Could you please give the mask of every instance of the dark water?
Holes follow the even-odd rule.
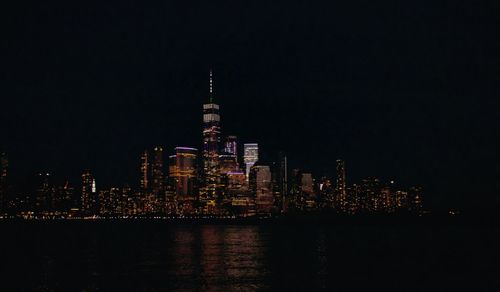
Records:
[[[48,291],[159,291],[226,290],[235,291],[274,290],[311,291],[320,290],[353,291],[367,290],[420,291],[499,291],[494,280],[499,277],[499,247],[496,227],[445,223],[433,224],[356,223],[328,224],[290,224],[230,225],[170,224],[159,222],[61,222],[53,223],[12,222],[1,223],[2,271],[1,290]]]

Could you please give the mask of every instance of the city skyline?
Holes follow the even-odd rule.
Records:
[[[208,163],[212,163],[217,168],[224,159],[229,160],[234,169],[226,169],[226,171],[245,174],[247,183],[249,182],[250,170],[257,161],[264,161],[269,164],[277,163],[279,158],[276,154],[259,151],[259,143],[255,143],[255,138],[250,144],[238,140],[238,136],[245,135],[241,133],[224,133],[221,129],[220,105],[216,103],[213,70],[209,69],[209,76],[208,97],[203,104],[202,133],[203,143],[193,144],[203,150],[198,152],[198,148],[182,146],[174,146],[173,149],[164,151],[163,146],[158,144],[150,149],[143,149],[140,155],[140,179],[135,178],[131,181],[124,181],[120,183],[112,183],[101,180],[104,190],[111,190],[131,186],[135,189],[151,189],[158,195],[165,187],[167,175],[174,177],[176,172],[169,169],[172,162],[164,163],[178,154],[178,149],[191,150],[195,153],[197,165],[201,158],[202,165],[196,166],[198,170],[197,175],[203,178],[197,183],[200,193],[205,195],[206,199],[215,197],[217,185],[215,181],[220,179],[219,169],[216,170],[217,174],[207,178]],[[345,162],[333,157],[329,159],[335,163],[335,167],[321,171],[313,171],[315,181],[325,176],[329,176],[336,181],[335,187],[345,191],[346,185],[345,170],[340,184],[344,186],[339,188],[339,161]],[[40,175],[45,174],[55,176],[59,183],[67,184],[70,180],[73,186],[79,184],[78,180],[65,174],[41,171]],[[435,210],[457,210],[457,205],[443,203]],[[20,194],[29,192],[26,188],[21,191],[12,183],[8,186]],[[361,182],[367,178],[380,176],[374,174],[370,174],[352,180]],[[310,167],[295,164],[295,168],[310,171]],[[82,210],[89,209],[85,206],[86,195],[82,194]],[[394,175],[389,177],[383,177],[385,181],[391,181],[398,180]],[[92,184],[87,187],[95,189],[95,179],[92,177]],[[82,176],[92,176],[89,170],[85,170]],[[425,186],[425,182],[414,182],[413,185]],[[278,147],[280,156],[284,149]],[[310,177],[312,189],[312,174],[306,173]],[[435,208],[435,206],[429,203],[429,207]],[[210,140],[214,144],[210,147]],[[280,183],[286,185],[286,181]],[[95,198],[99,194],[95,192]],[[286,177],[288,174],[281,174]],[[126,157],[129,161],[131,157]],[[340,200],[345,202],[345,198]],[[287,156],[283,157],[288,160]]]
[[[223,133],[221,130],[221,124],[219,111],[220,105],[215,103],[215,93],[213,87],[213,70],[209,69],[209,74],[208,99],[205,98],[208,103],[203,104],[203,117],[198,128],[203,129],[203,133],[207,132],[205,124],[213,122],[209,116],[213,116],[217,124],[215,126],[215,135],[212,139],[215,144],[211,148],[218,149],[213,155],[217,156],[215,163],[219,163],[219,156],[232,155],[236,156],[238,168],[242,165],[242,170],[248,176],[250,169],[260,158],[269,163],[277,159],[276,153],[272,154],[264,152],[259,148],[259,144],[265,144],[265,142],[260,142],[258,138],[248,141],[242,141],[238,139],[238,135],[249,136],[244,133]],[[148,143],[149,147],[146,147],[138,153],[133,153],[127,157],[120,157],[123,159],[130,160],[140,154],[140,162],[135,164],[140,165],[141,173],[141,178],[138,182],[135,177],[130,181],[124,181],[117,184],[109,183],[105,183],[106,188],[125,184],[143,188],[143,184],[152,186],[153,189],[162,187],[164,173],[168,173],[168,166],[163,162],[171,155],[175,155],[177,148],[193,149],[197,151],[204,148],[203,143],[207,144],[208,138],[203,135],[203,142],[187,144],[180,144],[172,142],[168,145],[173,145],[170,149],[164,150],[164,144],[155,143]],[[320,173],[319,171],[313,171],[316,175],[321,176],[327,174],[334,175],[339,171],[334,169],[339,158],[331,156],[330,163],[334,164],[333,168]],[[49,171],[53,166],[48,165],[36,171],[35,175],[39,173],[54,173]],[[203,162],[212,159],[206,154],[204,154],[206,150],[202,150],[199,154]],[[65,181],[69,179],[74,180],[76,178],[70,178],[63,174],[58,174],[59,179]],[[280,154],[287,149],[284,147],[278,147]],[[301,167],[311,171],[311,167],[306,165]],[[212,108],[216,110],[215,114],[208,113]],[[1,153],[8,157],[8,152]],[[203,165],[204,172],[206,172],[205,166]],[[210,123],[208,133],[212,125]],[[198,136],[196,135],[185,135],[187,136]],[[91,169],[83,167],[82,169]],[[161,169],[161,175],[159,169]]]
[[[126,181],[135,185],[137,154],[158,144],[169,150],[185,144],[202,150],[197,134],[201,131],[199,104],[207,101],[207,71],[212,68],[216,74],[215,88],[223,117],[221,123],[226,133],[237,133],[239,141],[251,143],[257,141],[264,154],[286,151],[290,167],[300,166],[317,175],[335,171],[335,160],[340,157],[348,162],[352,180],[360,180],[366,176],[395,177],[405,185],[418,181],[425,188],[432,205],[477,209],[499,205],[497,150],[500,142],[496,134],[498,95],[496,67],[498,39],[492,29],[497,24],[487,8],[422,2],[405,5],[365,3],[366,10],[349,3],[269,5],[262,7],[256,3],[219,8],[205,3],[199,10],[192,10],[186,5],[171,7],[165,3],[137,6],[89,3],[86,10],[67,4],[59,6],[36,4],[28,11],[13,2],[7,20],[12,20],[7,33],[3,67],[5,72],[0,121],[0,150],[9,154],[13,180],[20,186],[39,172],[62,174],[61,180],[80,178],[82,169],[92,169],[96,176],[112,186]],[[463,18],[472,20],[463,25]]]
[[[64,186],[57,182],[49,172],[38,173],[36,190],[21,192],[10,180],[9,162],[7,154],[2,153],[0,198],[3,215],[25,218],[83,218],[99,216],[103,218],[116,217],[141,216],[159,218],[192,216],[196,217],[213,216],[224,218],[281,216],[290,213],[328,212],[344,215],[406,213],[421,216],[431,212],[423,206],[424,192],[420,186],[403,187],[392,180],[388,182],[374,177],[368,177],[360,182],[347,184],[345,161],[336,158],[335,176],[322,175],[316,177],[305,168],[288,169],[288,158],[285,152],[264,155],[258,143],[242,143],[243,153],[238,153],[238,135],[224,133],[221,123],[220,106],[215,99],[213,70],[209,69],[208,99],[202,105],[202,150],[193,147],[175,146],[173,155],[160,144],[142,151],[138,158],[137,176],[133,185],[126,182],[110,187],[105,183],[98,190],[96,179],[91,169],[85,169],[81,176],[81,184],[76,184],[76,189],[66,179]]]
[[[493,291],[499,261],[498,212],[500,205],[500,13],[500,1],[295,1],[203,1],[152,1],[6,1],[0,10],[2,23],[0,110],[0,214],[3,275],[0,291],[460,291]]]

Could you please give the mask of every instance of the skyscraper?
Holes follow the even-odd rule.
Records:
[[[53,205],[55,210],[57,211],[66,212],[70,210],[74,205],[73,203],[74,197],[74,188],[70,186],[69,182],[67,181],[62,185],[61,185],[54,189]]]
[[[282,201],[282,210],[285,210],[286,198],[288,194],[288,164],[287,157],[283,152],[279,152],[279,161],[278,168],[279,166],[278,175],[278,186]]]
[[[237,155],[237,136],[231,135],[229,136],[227,136],[226,139],[224,148],[224,152],[229,154],[236,155]]]
[[[374,177],[369,177],[362,180],[360,192],[360,200],[361,208],[365,211],[372,213],[377,213],[382,211],[382,201],[380,197],[381,193],[381,183],[379,179]]]
[[[87,215],[94,215],[98,213],[98,195],[96,189],[96,183],[94,178],[90,171],[86,170],[82,175],[82,212]]]
[[[317,191],[318,196],[317,198],[319,207],[322,208],[332,207],[333,197],[333,189],[332,185],[333,185],[331,180],[325,176],[322,176],[319,180],[317,184]]]
[[[154,194],[158,195],[159,194],[163,191],[163,182],[164,178],[163,167],[163,151],[162,147],[158,146],[157,145],[154,149],[154,160],[152,166],[152,183],[151,187]]]
[[[271,171],[269,166],[256,164],[251,167],[249,177],[249,181],[250,189],[252,193],[255,197],[255,202],[257,209],[257,213],[270,213],[273,205],[273,199],[271,186],[272,178]]]
[[[316,208],[317,204],[317,203],[314,186],[314,180],[311,173],[302,173],[301,180],[301,192],[305,203],[305,207],[309,209],[314,208]]]
[[[310,198],[311,197],[314,195],[314,182],[311,173],[302,173],[301,180],[301,189],[304,194],[305,195]]]
[[[423,191],[421,187],[411,187],[408,192],[409,198],[409,211],[417,214],[421,214],[423,208],[422,201],[422,195]]]
[[[142,190],[147,190],[149,187],[149,154],[147,150],[145,150],[141,156],[141,165],[140,169],[141,173],[141,178],[140,185]]]
[[[335,206],[338,210],[345,211],[347,210],[347,197],[346,184],[345,165],[344,161],[340,159],[336,160],[336,191]]]
[[[240,171],[239,166],[237,152],[237,136],[228,136],[225,142],[223,152],[219,156],[220,175],[224,175],[230,172],[235,172]]]
[[[8,161],[7,154],[5,153],[1,153],[0,156],[0,212],[5,211],[8,199],[8,184],[7,180],[8,170]]]
[[[197,173],[196,168],[197,154],[198,150],[196,148],[182,147],[175,147],[175,155],[170,156],[169,176],[173,181],[176,195],[178,200],[193,200],[196,196],[196,183]]]
[[[236,157],[235,155],[223,153],[224,154],[219,155],[219,162],[220,168],[219,166],[219,171],[221,175],[224,175],[230,172],[240,171],[238,165],[236,161]]]
[[[52,199],[53,191],[51,186],[49,182],[50,174],[48,173],[39,173],[37,177],[38,179],[38,183],[36,195],[36,208],[38,212],[46,211],[50,211],[52,206]]]
[[[289,201],[290,207],[293,209],[301,210],[306,207],[305,206],[305,196],[303,195],[302,186],[302,174],[303,172],[299,169],[295,168],[297,169],[292,169],[290,177]]]
[[[256,143],[246,143],[248,144],[244,144],[244,162],[246,167],[246,171],[247,181],[249,180],[249,176],[251,167],[257,162],[259,158],[258,151],[258,144]]]
[[[211,199],[215,198],[219,176],[219,156],[220,134],[221,133],[220,124],[219,105],[214,102],[213,81],[212,71],[210,69],[209,90],[209,102],[203,105],[203,158],[204,180],[204,195],[207,199]]]
[[[118,214],[120,210],[121,211],[119,207],[121,202],[121,196],[122,194],[119,188],[112,188],[108,189],[99,191],[99,211],[100,215],[107,216],[114,214]]]

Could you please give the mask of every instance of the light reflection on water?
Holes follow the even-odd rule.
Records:
[[[13,238],[0,242],[3,253],[1,264],[6,273],[0,285],[0,291],[157,291],[228,290],[232,291],[277,290],[307,291],[324,290],[361,290],[365,287],[424,291],[449,288],[451,282],[460,288],[466,287],[467,279],[488,277],[496,264],[496,232],[487,229],[481,230],[445,227],[435,230],[422,226],[381,226],[377,227],[266,225],[203,225],[135,224],[109,224],[13,225],[3,230],[6,238]],[[474,291],[479,284],[488,285],[488,281],[469,281],[474,283]],[[442,286],[432,286],[439,281]]]
[[[172,247],[168,249],[168,262],[173,263],[168,270],[169,278],[176,284],[174,288],[195,288],[208,289],[215,287],[222,289],[254,290],[267,288],[262,283],[262,279],[267,273],[265,266],[266,245],[260,235],[258,226],[238,226],[222,228],[218,226],[204,226],[200,229],[188,227],[176,231],[173,235]]]

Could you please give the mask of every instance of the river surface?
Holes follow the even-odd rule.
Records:
[[[493,227],[457,224],[396,224],[392,223],[374,224],[347,223],[299,224],[270,223],[266,224],[220,224],[145,222],[1,222],[2,274],[1,291],[260,291],[315,291],[319,290],[340,291],[386,290],[399,291],[499,291],[495,283],[499,269],[499,250],[498,230]]]

